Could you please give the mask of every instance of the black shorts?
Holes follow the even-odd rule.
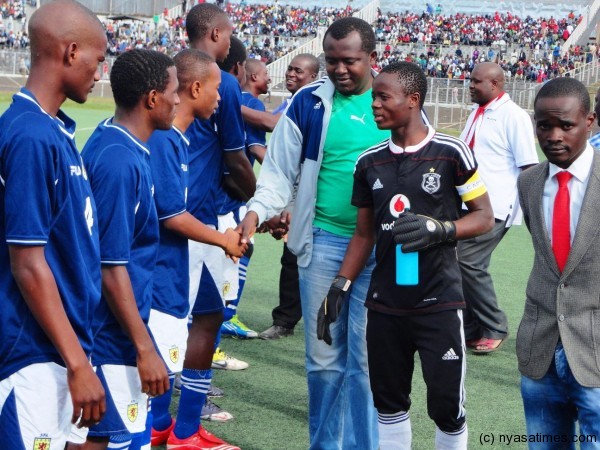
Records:
[[[392,414],[409,410],[412,378],[414,367],[414,353],[418,351],[422,366],[423,377],[427,387],[427,409],[430,417],[442,431],[451,432],[461,429],[465,422],[465,412],[464,408],[465,392],[464,384],[466,371],[465,348],[462,315],[462,310],[451,310],[425,315],[395,316],[368,310],[367,342],[370,382],[376,409],[383,414]]]

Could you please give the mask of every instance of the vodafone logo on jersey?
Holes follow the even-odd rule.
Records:
[[[400,214],[406,210],[406,209],[410,209],[410,201],[405,195],[401,194],[396,194],[391,200],[389,206],[390,212],[394,218],[398,218]]]

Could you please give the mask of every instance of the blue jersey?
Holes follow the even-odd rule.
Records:
[[[92,347],[91,321],[100,299],[100,260],[96,208],[88,179],[74,141],[75,122],[60,111],[55,119],[44,111],[31,92],[23,89],[13,97],[13,102],[0,119],[0,380],[31,364],[45,362],[53,362],[64,365],[60,356],[29,310],[11,273],[8,246],[44,246],[45,257],[54,277],[66,314],[86,354],[90,354]]]
[[[255,127],[247,123],[244,123],[245,129],[245,145],[246,155],[249,160],[251,165],[254,165],[255,157],[249,151],[250,147],[254,145],[260,145],[266,147],[266,132]],[[221,188],[217,195],[217,203],[219,215],[224,215],[236,210],[246,203],[233,198],[227,193],[225,189]],[[242,105],[246,106],[249,108],[263,112],[265,111],[265,106],[259,99],[254,97],[251,93],[243,91],[242,94]]]
[[[291,97],[287,98],[276,108],[271,112],[274,114],[284,113],[291,101]]]
[[[189,309],[189,264],[188,239],[180,234],[171,231],[166,228],[163,221],[185,212],[188,187],[188,152],[189,140],[176,128],[166,131],[158,130],[154,132],[148,142],[148,146],[151,151],[150,162],[155,191],[154,198],[160,224],[160,244],[157,261],[153,277],[153,293],[152,308],[167,314],[180,318],[188,317]]]
[[[204,223],[217,226],[217,199],[220,194],[220,185],[222,180],[223,166],[223,152],[234,151],[243,151],[245,147],[245,137],[243,120],[241,114],[241,90],[237,79],[227,72],[221,71],[222,78],[219,92],[221,99],[217,112],[207,120],[195,120],[185,132],[190,141],[189,154],[190,187],[187,206],[189,212]]]
[[[147,324],[152,301],[152,277],[157,255],[159,240],[158,218],[153,197],[153,186],[149,160],[150,153],[146,145],[135,137],[125,128],[107,119],[98,126],[86,144],[82,153],[98,209],[101,263],[105,265],[123,265],[127,268],[139,312],[143,321]],[[92,359],[93,365],[108,364],[136,365],[136,353],[133,345],[110,310],[104,298],[100,303],[94,322],[96,332]]]

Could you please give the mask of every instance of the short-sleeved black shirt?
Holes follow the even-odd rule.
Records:
[[[454,137],[435,132],[431,127],[427,138],[418,145],[403,151],[387,140],[363,152],[357,161],[355,169],[352,202],[353,206],[373,208],[376,231],[376,263],[366,301],[366,307],[380,312],[396,315],[423,314],[465,307],[463,296],[455,243],[449,243],[433,247],[419,252],[419,284],[415,286],[398,286],[395,280],[395,255],[396,245],[393,241],[392,230],[394,222],[400,213],[407,207],[413,213],[426,215],[441,220],[457,220],[461,215],[461,206],[468,193],[478,189],[483,194],[485,190],[476,173],[477,165],[471,150],[464,142]]]

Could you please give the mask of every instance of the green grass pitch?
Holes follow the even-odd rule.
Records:
[[[214,370],[214,383],[225,390],[226,396],[216,402],[234,415],[235,419],[227,423],[205,423],[206,428],[220,437],[247,450],[302,450],[308,447],[306,379],[304,369],[303,321],[297,327],[294,336],[273,342],[257,340],[246,341],[224,338],[221,346],[224,350],[250,363],[249,369],[237,372]],[[466,406],[470,436],[469,448],[499,448],[524,449],[526,445],[500,443],[501,435],[525,434],[524,418],[519,389],[519,378],[515,353],[515,337],[525,298],[525,285],[532,263],[532,250],[529,236],[525,226],[512,228],[494,254],[491,268],[500,303],[509,317],[511,335],[507,343],[495,354],[484,356],[469,355],[467,365],[467,397]],[[248,279],[239,311],[244,322],[255,330],[261,331],[271,325],[271,310],[278,302],[279,260],[283,245],[268,236],[256,236],[255,252],[248,270]],[[411,415],[413,434],[413,450],[433,450],[434,425],[427,416],[425,387],[418,367],[414,375]],[[112,114],[112,102],[91,98],[85,105],[65,104],[64,110],[78,122],[77,142],[80,149],[99,122]],[[4,111],[10,102],[10,95],[0,94],[0,111]],[[493,443],[482,444],[484,434],[495,438]],[[174,395],[173,412],[179,398]]]

